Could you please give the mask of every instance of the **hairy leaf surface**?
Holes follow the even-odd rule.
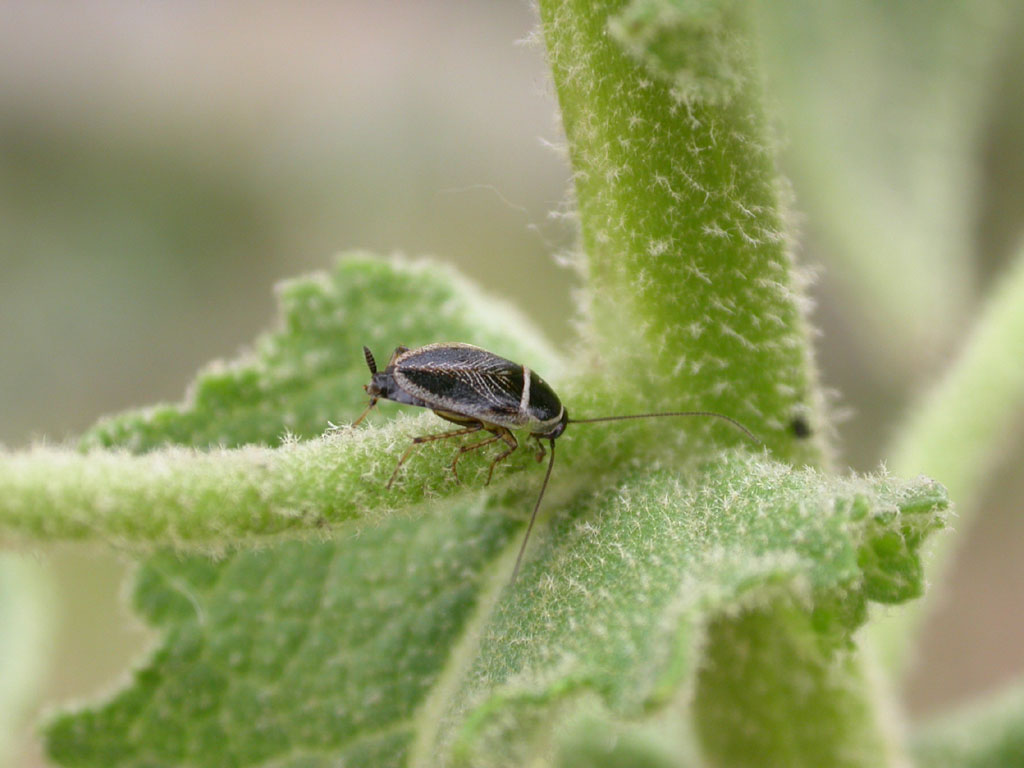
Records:
[[[530,758],[545,764],[576,752],[581,737],[591,751],[601,748],[586,728],[562,730],[557,723],[584,722],[594,712],[620,729],[663,715],[737,657],[703,650],[722,617],[779,613],[805,627],[809,644],[792,668],[803,675],[809,653],[828,675],[852,650],[851,634],[864,619],[867,600],[898,602],[921,590],[918,548],[926,533],[938,525],[945,494],[931,482],[902,483],[887,477],[835,479],[811,469],[795,471],[765,455],[733,450],[696,465],[665,460],[606,466],[607,453],[575,455],[571,472],[557,478],[519,583],[507,585],[528,505],[520,489],[461,495],[440,509],[413,517],[392,511],[378,525],[323,541],[294,541],[217,558],[160,553],[140,566],[133,603],[163,638],[126,687],[96,707],[56,718],[48,732],[50,752],[61,764],[81,766],[250,766],[520,764]],[[464,303],[468,287],[421,268],[356,259],[342,262],[331,277],[301,282],[309,329],[328,347],[338,343],[355,348],[323,377],[328,381],[366,380],[356,340],[384,319],[397,317],[426,333],[512,347],[515,341],[488,338]],[[316,432],[295,413],[357,413],[364,399],[323,386],[301,386],[295,373],[296,407],[273,386],[253,388],[294,418],[294,431]],[[195,418],[188,405],[164,410],[165,438],[145,413],[101,424],[99,435],[144,449],[159,445]],[[202,445],[218,430],[247,429],[272,406],[234,390],[238,401],[222,400],[196,433]],[[688,714],[695,732],[724,727],[712,695]],[[366,280],[378,281],[382,296],[372,312],[352,312],[346,304],[365,302]],[[665,753],[634,734],[622,744],[657,763]],[[316,360],[315,344],[298,330],[290,342]],[[281,337],[270,337],[261,346],[294,361]],[[450,305],[446,325],[431,310],[439,295]],[[331,317],[348,318],[331,334],[317,333]],[[767,704],[786,707],[784,689],[776,700]],[[521,354],[544,356],[542,345]],[[406,329],[411,344],[425,340]],[[261,373],[274,380],[269,362]],[[263,440],[274,443],[277,426]]]

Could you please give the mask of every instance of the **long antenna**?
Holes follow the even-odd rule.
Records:
[[[542,500],[552,472],[555,455],[555,440],[550,438],[550,457],[547,469],[538,498],[535,504],[523,542],[519,551],[510,583],[515,583],[518,575],[525,550]]]
[[[728,416],[716,412],[704,411],[676,411],[600,417],[581,419],[568,419],[568,423],[591,423],[624,420],[663,417],[680,416],[712,417],[726,421],[745,434],[749,439],[758,444],[764,444],[750,430],[738,421]],[[520,569],[525,550],[552,472],[555,455],[555,440],[550,438],[550,458],[544,479],[536,502],[532,512],[528,527],[519,551],[510,583],[515,583]]]
[[[568,423],[591,423],[635,419],[676,416],[714,417],[726,421],[744,433],[749,439],[758,444],[763,444],[750,430],[738,421],[728,416],[719,413],[707,411],[678,411],[674,412],[664,412],[602,417],[579,419],[568,419]]]

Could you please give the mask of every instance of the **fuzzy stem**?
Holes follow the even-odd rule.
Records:
[[[618,383],[615,408],[697,408],[722,412],[747,424],[778,457],[798,463],[823,464],[825,452],[819,394],[785,227],[777,179],[753,67],[744,5],[728,3],[674,4],[645,1],[540,0],[541,18],[572,160],[591,295],[588,332],[606,379]],[[721,766],[755,764],[883,766],[895,760],[879,730],[872,699],[858,664],[848,663],[828,677],[819,673],[831,657],[788,652],[807,643],[806,631],[783,622],[769,622],[774,645],[764,648],[765,625],[744,613],[720,617],[709,632],[729,639],[705,660],[696,685],[692,710],[709,762]],[[745,705],[752,690],[783,679],[800,680],[800,691],[775,684],[773,694],[786,702],[774,712]],[[832,712],[859,714],[834,722],[810,701],[829,700]],[[792,713],[779,740],[763,736],[776,729],[778,712]],[[710,452],[712,440],[698,440],[693,452]],[[729,433],[718,440],[740,442],[743,435]]]
[[[588,313],[590,342],[602,361],[601,377],[620,380],[617,408],[715,410],[742,421],[785,460],[820,465],[823,461],[822,418],[807,333],[800,309],[800,289],[794,276],[769,137],[764,124],[756,81],[749,67],[745,16],[731,9],[696,19],[638,17],[633,8],[618,16],[622,3],[541,1],[541,14],[573,166],[591,298]],[[662,32],[690,42],[671,79],[638,64],[613,37],[640,43]],[[810,426],[811,438],[797,436],[796,419]],[[698,72],[688,81],[679,73]]]

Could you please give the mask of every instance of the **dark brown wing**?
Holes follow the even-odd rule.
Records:
[[[480,348],[463,344],[434,344],[409,351],[395,360],[394,377],[403,389],[436,409],[448,411],[504,426],[517,426],[528,422],[528,417],[521,410],[524,376],[523,366],[500,357]]]

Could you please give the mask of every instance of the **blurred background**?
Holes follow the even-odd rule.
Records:
[[[214,358],[233,357],[274,321],[274,283],[328,265],[336,252],[357,248],[438,257],[524,308],[559,345],[571,345],[573,271],[561,266],[574,244],[567,163],[541,46],[532,41],[536,15],[526,0],[497,3],[300,2],[278,5],[96,1],[86,5],[0,1],[0,442],[11,448],[72,438],[106,413],[182,397],[196,370]],[[844,467],[875,469],[907,407],[959,350],[974,314],[1012,256],[1024,221],[1023,13],[991,3],[988,16],[930,18],[922,33],[915,2],[895,16],[888,3],[819,15],[790,0],[763,18],[771,110],[785,137],[781,162],[792,183],[800,262],[813,270],[821,376],[832,391]],[[46,709],[108,691],[121,680],[150,639],[122,602],[128,563],[103,547],[64,546],[17,554],[0,543],[0,690],[21,687],[32,708],[7,745],[16,766],[43,765],[31,724]],[[930,619],[922,653],[904,694],[912,716],[923,717],[1024,671],[1024,557],[1022,440],[1003,455],[984,498],[985,513],[967,533],[941,611]],[[34,621],[37,669],[10,666],[18,651],[2,638],[6,621]]]

